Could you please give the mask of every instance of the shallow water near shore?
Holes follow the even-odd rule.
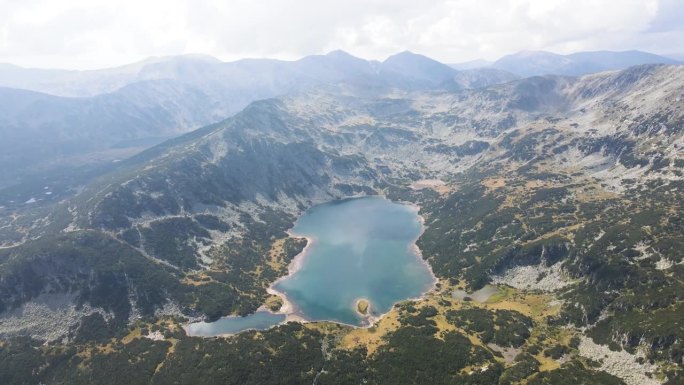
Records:
[[[304,252],[296,257],[291,268],[291,274],[279,280],[272,286],[274,290],[282,294],[290,305],[289,315],[310,321],[328,320],[356,326],[366,326],[374,318],[390,310],[395,302],[420,296],[432,288],[436,281],[429,267],[418,254],[415,242],[423,230],[416,207],[395,203],[380,197],[364,197],[335,201],[313,207],[301,216],[290,233],[294,236],[308,237],[310,243]],[[259,312],[247,317],[230,317],[219,320],[221,327],[203,327],[214,335],[233,333],[247,329],[263,329],[284,321],[273,318],[270,326],[261,323],[268,318]],[[366,316],[359,314],[356,309],[356,301],[361,298],[368,300],[370,304],[370,314]]]
[[[266,311],[258,311],[255,313],[244,317],[234,316],[221,318],[213,322],[198,322],[190,324],[186,327],[186,331],[189,335],[206,337],[227,334],[232,334],[251,329],[263,330],[278,324],[284,321],[286,316],[282,314],[276,314]]]

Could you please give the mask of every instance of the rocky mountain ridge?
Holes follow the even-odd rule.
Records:
[[[22,69],[10,66],[0,70],[0,99],[5,102],[0,110],[0,135],[7,139],[2,143],[0,160],[6,166],[0,174],[0,187],[10,187],[27,183],[36,178],[49,179],[51,173],[83,167],[107,166],[164,140],[226,118],[241,110],[253,101],[341,82],[379,89],[418,90],[445,88],[456,89],[479,87],[510,80],[511,76],[489,71],[472,71],[465,77],[457,76],[457,71],[426,57],[408,52],[395,55],[380,64],[360,59],[341,51],[334,51],[326,55],[313,55],[293,62],[263,59],[249,59],[227,63],[209,57],[187,56],[160,58],[113,69],[80,72]],[[17,195],[15,202],[24,198]]]

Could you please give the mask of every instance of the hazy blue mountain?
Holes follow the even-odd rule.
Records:
[[[380,76],[392,82],[406,85],[410,87],[417,87],[426,88],[433,87],[442,83],[452,77],[456,74],[456,70],[446,65],[424,56],[407,51],[389,57],[379,65],[379,70]]]
[[[476,59],[474,60],[457,63],[453,63],[447,64],[451,67],[459,71],[463,70],[467,70],[486,67],[490,66],[493,62],[487,60],[481,59]]]
[[[9,64],[0,64],[0,86],[5,87],[25,89],[62,96],[74,96],[79,97],[90,96],[113,91],[138,80],[143,80],[137,76],[146,66],[159,61],[167,60],[169,58],[150,58],[142,61],[122,66],[104,69],[79,71],[75,70],[46,69],[34,68],[25,68]]]
[[[141,149],[197,127],[220,119],[232,112],[230,108],[212,101],[211,97],[201,90],[189,86],[162,80],[150,80],[130,84],[112,93],[83,98],[68,98],[29,91],[5,88],[0,89],[0,135],[3,139],[0,143],[0,184],[9,182],[16,176],[29,174],[34,168],[47,170],[58,167],[124,158]]]
[[[418,55],[411,59],[390,59],[381,76],[370,62],[337,50],[325,55],[314,55],[295,61],[285,61],[265,59],[249,59],[226,63],[207,56],[191,55],[152,59],[122,67],[93,71],[38,70],[6,65],[0,66],[0,84],[14,88],[0,88],[0,134],[4,139],[0,145],[1,156],[0,186],[14,183],[14,176],[26,176],[34,169],[45,171],[86,161],[98,163],[124,158],[164,138],[168,138],[223,119],[237,112],[253,101],[286,94],[312,87],[343,82],[371,87],[424,87],[439,83],[448,67]],[[429,78],[435,68],[441,69],[433,80]],[[425,69],[420,66],[429,63]]]
[[[614,69],[620,69],[643,64],[674,64],[678,61],[667,57],[637,50],[632,50],[628,51],[601,51],[579,52],[567,55],[567,57],[577,62],[591,62],[599,64],[605,68]]]
[[[580,52],[568,55],[563,55],[542,51],[523,51],[518,53],[505,56],[493,63],[492,67],[509,71],[524,77],[550,74],[576,76],[609,70],[625,69],[631,66],[646,64],[673,64],[678,62],[669,58],[641,51],[628,51],[618,52],[608,51]]]
[[[163,79],[191,85],[212,92],[226,92],[226,90],[238,90],[243,93],[268,97],[287,92],[306,85],[334,82],[355,78],[375,75],[377,71],[370,62],[353,56],[343,51],[334,51],[324,55],[311,55],[295,61],[287,61],[271,59],[245,59],[232,62],[223,62],[213,57],[204,55],[186,55],[148,59],[137,63],[114,68],[84,71],[56,70],[23,68],[8,64],[0,64],[0,86],[24,89],[62,96],[84,97],[113,92],[129,84],[141,81]],[[245,102],[236,111],[245,106]],[[400,69],[399,74],[405,75]]]
[[[445,88],[454,90],[463,89],[473,89],[482,88],[497,84],[501,84],[520,79],[520,76],[507,71],[493,68],[474,68],[472,69],[462,70],[456,73],[451,80],[446,83]]]
[[[357,77],[368,77],[373,76],[377,73],[369,61],[353,56],[348,53],[341,50],[337,50],[324,55],[313,55],[305,57],[295,62],[296,72],[307,76],[315,78],[328,79],[332,81],[336,81],[345,80]]]

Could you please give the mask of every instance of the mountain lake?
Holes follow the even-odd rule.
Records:
[[[290,274],[277,280],[270,289],[285,298],[285,304],[280,314],[262,310],[244,317],[228,316],[211,323],[199,322],[188,325],[186,329],[189,335],[208,336],[231,334],[250,329],[265,329],[292,319],[310,321],[331,321],[356,326],[368,326],[397,302],[421,296],[432,288],[436,281],[428,265],[421,257],[415,242],[423,231],[417,207],[392,202],[381,197],[362,197],[333,201],[313,207],[300,217],[290,233],[295,237],[306,237],[309,241],[304,251],[295,258],[290,266]],[[359,311],[358,301],[369,304],[365,315]]]

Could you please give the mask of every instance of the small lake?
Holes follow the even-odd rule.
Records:
[[[266,311],[258,311],[246,317],[233,316],[220,318],[219,320],[212,322],[198,322],[189,324],[186,328],[188,335],[207,337],[225,334],[233,334],[242,331],[253,329],[261,330],[269,328],[284,321],[286,317],[284,314],[276,314]]]
[[[310,242],[304,253],[295,258],[294,273],[277,281],[272,287],[285,296],[292,306],[291,314],[309,321],[333,321],[358,326],[366,326],[369,322],[369,316],[374,317],[389,311],[395,302],[420,296],[432,288],[435,280],[428,266],[417,253],[415,242],[421,233],[422,226],[415,207],[395,203],[380,197],[364,197],[335,201],[313,207],[300,217],[291,232],[293,236],[307,237]],[[198,333],[194,334],[193,324],[188,327],[192,335],[211,335],[233,333],[247,329],[262,329],[281,323],[283,319],[275,318],[276,314],[260,311],[247,317],[227,317],[210,324],[203,323]],[[366,316],[357,313],[356,302],[363,298],[370,302],[370,314]]]

